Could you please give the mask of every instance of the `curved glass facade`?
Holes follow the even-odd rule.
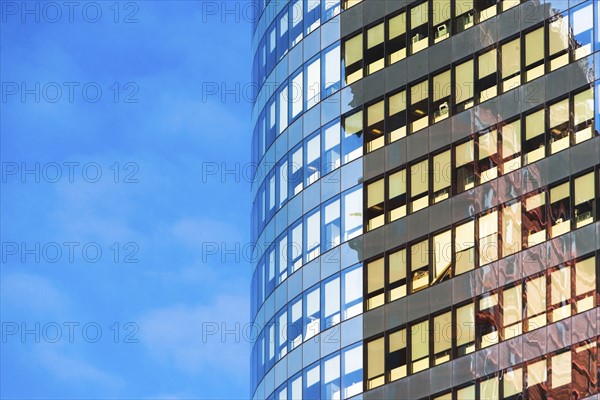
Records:
[[[600,9],[594,0],[318,0],[256,1],[253,34],[255,101],[253,105],[252,161],[254,166],[252,224],[254,270],[251,287],[251,316],[257,335],[251,351],[251,396],[255,399],[328,399],[369,398],[494,399],[587,397],[598,393],[598,276],[600,266]]]

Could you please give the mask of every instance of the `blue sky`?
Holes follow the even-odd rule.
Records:
[[[250,82],[250,23],[239,15],[223,13],[221,1],[207,15],[206,1],[144,1],[122,4],[116,17],[113,2],[98,2],[103,13],[96,24],[85,20],[95,19],[95,9],[75,8],[72,23],[66,7],[55,23],[56,10],[40,8],[39,23],[34,15],[22,14],[22,2],[2,2],[0,71],[2,84],[1,136],[2,180],[0,233],[2,237],[1,308],[2,326],[0,392],[2,398],[131,398],[248,399],[249,344],[243,334],[201,336],[203,329],[243,327],[248,322],[251,267],[242,257],[201,254],[208,242],[231,249],[249,242],[250,186],[242,177],[229,174],[223,179],[217,174],[203,178],[203,169],[215,165],[232,169],[250,162],[250,105],[246,100],[216,95],[203,100],[203,84],[214,82],[232,87]],[[22,97],[22,84],[35,91],[37,81],[40,91]],[[35,169],[38,162],[40,175],[22,175],[23,168]],[[34,333],[23,335],[23,328],[39,332],[39,344]],[[123,23],[126,16],[132,14],[137,23]],[[98,86],[103,91],[100,100],[93,102]],[[75,88],[71,102],[68,84]],[[123,102],[128,94],[136,103]],[[114,98],[117,81],[119,100]],[[69,164],[75,172],[70,180]],[[59,86],[63,96],[56,100]]]

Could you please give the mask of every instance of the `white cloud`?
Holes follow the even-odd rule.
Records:
[[[213,304],[177,305],[170,307],[152,310],[138,319],[140,327],[140,341],[152,356],[172,365],[181,371],[191,374],[225,372],[232,379],[245,379],[238,373],[230,373],[234,371],[247,370],[249,361],[248,351],[251,345],[248,339],[250,333],[248,329],[247,298],[239,296],[222,295],[215,298]],[[225,334],[225,330],[232,332]]]

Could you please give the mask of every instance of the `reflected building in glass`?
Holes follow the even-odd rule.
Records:
[[[600,263],[600,4],[594,0],[254,0],[253,49],[253,79],[256,89],[253,111],[252,160],[257,169],[252,185],[252,229],[254,272],[252,281],[251,316],[257,335],[251,346],[251,398],[256,399],[581,399],[600,394],[598,278]]]

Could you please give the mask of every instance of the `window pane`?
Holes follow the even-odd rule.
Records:
[[[544,29],[543,27],[529,33],[525,36],[526,46],[526,50],[525,54],[526,60],[526,65],[532,64],[543,59],[544,55]]]
[[[478,60],[479,68],[479,73],[478,75],[479,79],[483,78],[489,75],[497,73],[497,57],[496,59],[497,51],[495,50],[491,50],[479,56]]]
[[[569,32],[568,15],[559,16],[559,18],[549,24],[549,45],[550,55],[552,55],[565,50],[568,48],[569,40]]]
[[[442,73],[435,76],[433,80],[433,93],[434,101],[436,101],[446,97],[449,97],[451,93],[451,87],[450,80],[451,74],[450,70]]]
[[[362,367],[363,363],[362,346],[357,346],[352,348],[348,349],[343,352],[343,374],[342,378],[343,394],[343,398],[348,398],[362,392],[363,387],[362,374],[363,376]],[[299,399],[303,397],[293,398],[295,399]]]
[[[576,295],[578,296],[595,290],[596,286],[595,259],[595,256],[587,259],[576,262]]]
[[[380,258],[367,264],[367,275],[368,277],[367,282],[367,286],[368,294],[378,290],[383,289],[384,285],[384,258]]]
[[[382,385],[384,382],[384,339],[383,337],[367,343],[367,368],[368,388],[370,389]]]
[[[522,393],[523,389],[523,372],[521,368],[515,369],[510,369],[505,372],[503,381],[504,398],[518,394]]]
[[[411,197],[415,198],[414,197],[427,191],[428,189],[428,159],[416,164],[411,167]]]
[[[473,98],[473,91],[474,87],[473,82],[474,76],[473,65],[473,60],[470,60],[457,66],[455,71],[456,77],[456,104],[459,104],[469,99]]]
[[[570,350],[554,356],[553,356],[551,360],[552,366],[552,388],[555,388],[571,383],[571,372],[572,368],[571,359],[571,352]]]
[[[521,233],[521,202],[517,202],[507,206],[503,209],[502,214],[502,255],[505,256],[516,253],[521,250],[522,246]]]
[[[457,317],[456,327],[457,331],[457,346],[462,346],[468,343],[473,343],[475,339],[475,324],[474,307],[474,303],[472,303],[459,308],[458,308],[456,313]],[[472,349],[474,351],[474,345]]]
[[[445,278],[450,276],[451,258],[452,253],[451,238],[451,230],[446,231],[433,237],[434,253],[435,260],[434,269],[433,284],[437,283]]]
[[[384,184],[385,182],[383,178],[371,183],[367,187],[367,207],[371,207],[374,205],[379,204],[384,202]]]
[[[520,72],[520,39],[516,39],[502,46],[502,77],[506,78],[513,74]]]
[[[429,353],[429,344],[428,321],[424,321],[422,322],[411,326],[411,352],[413,364],[412,365],[413,370],[411,371],[414,373],[424,369],[429,368],[429,361],[428,357]]]

